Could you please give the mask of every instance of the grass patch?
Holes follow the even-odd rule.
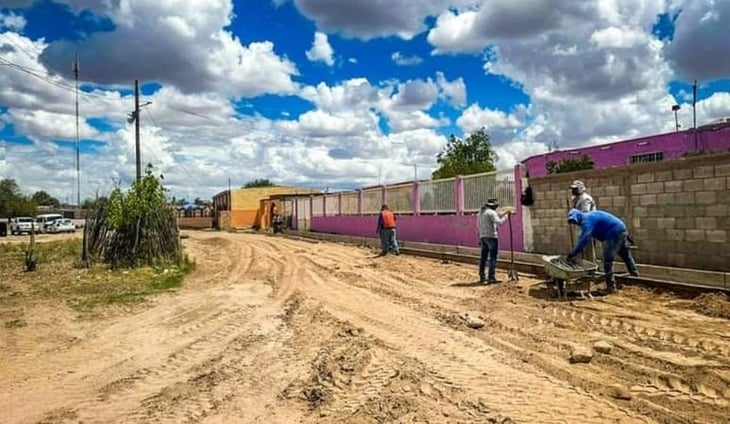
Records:
[[[0,305],[12,299],[3,293],[13,293],[12,301],[51,299],[64,301],[80,312],[90,312],[100,307],[114,305],[129,305],[144,302],[149,296],[178,289],[182,284],[186,275],[194,269],[195,264],[186,257],[180,265],[162,264],[152,267],[113,270],[103,265],[97,265],[90,268],[79,268],[77,264],[81,254],[81,239],[36,243],[34,254],[39,265],[36,272],[23,272],[24,251],[28,245],[0,245],[0,288]]]

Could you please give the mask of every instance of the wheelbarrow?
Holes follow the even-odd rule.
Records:
[[[590,294],[591,283],[595,280],[598,267],[595,263],[585,260],[579,259],[572,263],[568,261],[565,256],[556,255],[550,256],[545,255],[541,258],[545,268],[548,277],[546,283],[548,287],[556,292],[558,298],[562,298],[567,299],[567,294],[571,286],[575,292],[575,286],[581,286],[585,287],[585,291]]]

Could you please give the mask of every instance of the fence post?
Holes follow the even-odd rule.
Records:
[[[382,185],[381,188],[381,204],[387,204],[387,185]]]
[[[413,185],[412,194],[413,199],[412,200],[412,205],[414,217],[420,215],[420,194],[419,183],[418,181],[414,181]]]
[[[464,195],[463,186],[463,180],[461,176],[457,175],[454,180],[455,205],[455,211],[456,215],[463,215],[464,200],[463,195]]]
[[[338,209],[337,214],[338,216],[342,216],[342,192],[338,192]]]
[[[291,227],[295,230],[299,231],[299,198],[300,197],[296,196],[293,201],[292,222]]]
[[[322,207],[323,211],[322,212],[322,216],[325,217],[327,216],[327,196],[328,195],[324,194],[322,196]]]
[[[358,188],[357,191],[358,195],[357,196],[357,214],[358,216],[362,216],[362,209],[363,193],[361,188]]]

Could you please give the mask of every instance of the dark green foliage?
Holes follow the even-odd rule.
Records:
[[[242,187],[245,188],[270,187],[275,186],[277,185],[267,179],[256,179],[247,183]]]
[[[13,179],[0,179],[0,217],[33,216],[37,215],[37,203],[31,198],[23,195],[17,182]]]
[[[548,174],[555,174],[571,172],[594,169],[594,162],[591,157],[587,155],[584,155],[577,159],[569,158],[561,160],[558,164],[554,161],[549,161],[546,165]]]
[[[31,198],[37,205],[44,206],[49,206],[57,208],[60,207],[60,201],[43,190],[41,190],[34,193]]]
[[[451,135],[447,144],[444,148],[437,156],[437,162],[440,166],[437,170],[432,173],[432,179],[438,179],[449,178],[461,175],[468,175],[496,171],[495,163],[498,158],[491,145],[490,138],[483,127],[463,140]]]

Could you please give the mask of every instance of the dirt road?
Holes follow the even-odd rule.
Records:
[[[722,423],[730,417],[730,320],[698,314],[698,303],[631,287],[610,298],[568,303],[545,299],[533,279],[487,287],[473,285],[474,267],[402,256],[376,259],[371,251],[330,243],[313,243],[253,234],[194,233],[184,242],[198,266],[179,293],[161,296],[141,310],[93,321],[77,319],[62,305],[28,305],[26,328],[0,328],[0,409],[5,423],[66,422],[342,423],[379,422],[662,423]],[[614,346],[608,354],[596,352],[590,364],[570,364],[570,349],[576,344],[590,349],[597,340]],[[457,314],[481,315],[487,325],[479,330],[467,328]]]

